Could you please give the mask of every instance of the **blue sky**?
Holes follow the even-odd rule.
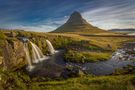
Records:
[[[51,31],[55,29],[61,25],[66,22],[70,15],[73,11],[79,11],[86,20],[93,25],[98,27],[104,29],[123,28],[135,28],[135,0],[0,0],[0,28],[6,28],[11,29],[18,28],[27,30],[32,31],[37,31],[46,32]]]

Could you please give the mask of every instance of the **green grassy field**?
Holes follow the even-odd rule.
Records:
[[[103,52],[105,53],[101,52],[86,52],[82,51],[84,52],[80,51],[82,52],[77,51],[73,51],[72,50],[68,51],[65,55],[65,57],[66,61],[71,62],[81,63],[88,62],[94,62],[108,60],[110,57],[111,59],[111,53],[107,52],[108,53]]]
[[[81,62],[90,62],[108,60],[111,56],[112,53],[117,49],[121,47],[124,43],[129,42],[135,41],[135,38],[119,37],[108,37],[84,36],[80,35],[80,33],[79,32],[75,33],[47,33],[29,32],[20,31],[16,30],[18,31],[13,31],[13,33],[17,36],[15,37],[9,37],[9,34],[6,33],[11,33],[8,31],[1,31],[3,32],[7,35],[5,35],[5,37],[2,35],[1,36],[1,43],[3,39],[2,40],[3,36],[5,38],[6,36],[6,40],[10,43],[12,44],[15,40],[16,41],[16,37],[24,37],[26,37],[30,38],[31,41],[38,45],[41,50],[42,50],[44,54],[47,54],[48,52],[47,46],[45,40],[47,39],[51,41],[55,49],[65,49],[68,51],[65,54],[65,59],[66,61]],[[107,35],[107,32],[105,33],[101,33],[101,35]],[[112,35],[116,35],[114,33],[110,33],[110,31],[108,34]],[[2,55],[2,52],[0,52],[1,53],[0,55]],[[83,35],[85,34],[87,33],[83,33]],[[1,49],[0,51],[2,51]],[[78,53],[75,53],[76,52]],[[76,54],[73,54],[74,53]],[[72,56],[74,57],[71,57]]]
[[[126,75],[108,76],[96,76],[86,75],[74,78],[63,79],[61,78],[54,79],[50,79],[43,77],[37,77],[31,78],[25,74],[20,72],[2,72],[1,77],[2,75],[2,79],[3,78],[0,83],[0,89],[3,90],[135,90],[135,75],[133,74]]]
[[[41,89],[54,90],[135,90],[134,83],[135,76],[133,75],[127,75],[123,76],[104,76],[96,77],[86,76],[78,78],[74,78],[66,80],[60,81],[55,81],[45,82],[37,83],[33,83],[33,86],[35,86],[35,87],[32,87],[33,89],[34,90],[34,88],[36,88],[36,86],[41,86]]]
[[[56,49],[66,49],[65,57],[66,61],[71,62],[77,62],[81,63],[88,62],[94,62],[106,60],[111,57],[111,55],[116,49],[122,47],[123,43],[135,41],[135,38],[117,37],[101,37],[83,36],[79,34],[81,33],[40,33],[34,32],[14,31],[16,35],[17,36],[15,37],[11,37],[6,34],[8,31],[3,31],[1,32],[0,33],[0,40],[1,46],[5,44],[4,42],[6,41],[11,45],[15,42],[19,42],[19,39],[18,41],[16,37],[28,37],[31,41],[38,45],[45,55],[48,53],[45,42],[46,39],[50,40],[55,48]],[[79,77],[65,79],[63,78],[58,78],[52,79],[44,77],[29,77],[28,75],[23,68],[26,63],[20,64],[15,65],[17,69],[15,69],[11,72],[12,71],[0,71],[0,90],[135,90],[135,77],[134,73],[130,73],[115,75],[116,76],[111,75],[107,76],[99,76],[83,75]],[[2,51],[3,47],[0,47],[0,55],[2,58]],[[3,68],[1,64],[0,66],[1,70]]]

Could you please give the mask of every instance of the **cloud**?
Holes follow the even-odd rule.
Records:
[[[65,23],[68,18],[67,15],[66,17],[54,19],[43,20],[43,21],[35,23],[32,25],[23,25],[15,24],[6,26],[4,26],[9,28],[12,29],[21,29],[29,31],[33,31],[44,32],[49,32],[54,30],[60,26]]]
[[[134,6],[135,0],[70,0],[65,0],[67,1],[59,0],[56,1],[52,0],[12,0],[12,2],[9,0],[1,0],[0,7],[0,27],[9,28],[19,28],[27,30],[40,31],[51,31],[55,29],[64,23],[65,23],[71,13],[76,10],[80,11],[85,19],[90,23],[95,26],[99,27],[103,29],[120,28],[135,28],[135,4]]]
[[[58,27],[55,26],[43,25],[40,25],[36,26],[16,26],[12,28],[18,29],[22,29],[28,31],[32,31],[45,32],[51,31],[56,29]]]
[[[87,19],[87,21],[93,24],[94,25],[104,29],[120,28],[135,28],[135,6],[133,5],[129,5],[129,3],[121,3],[123,4],[112,6],[105,6],[98,8],[96,8],[92,10],[85,10],[87,11],[83,12],[83,16]]]

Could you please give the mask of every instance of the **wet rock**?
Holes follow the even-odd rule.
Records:
[[[82,68],[80,68],[73,66],[70,65],[66,67],[62,73],[61,76],[65,78],[72,77],[78,77],[84,75],[84,72],[80,69]]]
[[[35,77],[39,76],[43,77],[56,78],[61,76],[61,72],[63,71],[63,68],[60,66],[54,63],[49,62],[45,61],[41,62],[43,63],[38,63],[36,66],[36,67],[33,71],[29,72],[29,75],[33,77]]]
[[[122,48],[124,49],[119,49],[113,54],[112,59],[119,60],[134,60],[135,58],[135,54],[133,50],[126,48]]]

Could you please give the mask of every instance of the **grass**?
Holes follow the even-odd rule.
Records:
[[[108,60],[110,58],[111,54],[111,53],[96,52],[81,52],[69,50],[65,55],[65,57],[66,61],[71,62],[83,63],[86,62],[94,62]]]
[[[116,36],[112,37],[98,37],[94,36],[96,37],[88,36],[83,36],[79,34],[75,33],[47,33],[47,35],[54,36],[56,35],[57,37],[58,35],[64,37],[69,38],[75,41],[81,41],[82,40],[89,41],[90,44],[94,45],[106,50],[107,49],[115,51],[116,49],[121,47],[123,43],[128,42],[130,42],[135,41],[135,38],[131,38],[121,37],[114,37]],[[109,44],[110,47],[108,47]]]
[[[80,33],[45,33],[32,32],[18,31],[13,31],[16,33],[17,37],[21,37],[23,36],[27,37],[41,49],[44,55],[48,54],[48,49],[46,43],[46,39],[50,40],[53,45],[55,49],[66,49],[68,51],[65,56],[66,56],[66,61],[79,62],[94,62],[99,61],[106,60],[111,56],[110,54],[114,52],[117,48],[121,47],[123,43],[129,42],[131,41],[135,41],[135,38],[117,37],[100,37],[84,36],[80,35]],[[11,33],[8,31],[1,31],[1,39],[0,39],[3,43],[3,41],[7,41],[12,47],[14,41],[15,43],[16,41],[16,37],[12,37],[8,36],[7,32]],[[0,55],[2,55],[2,48],[0,48]],[[70,50],[72,50],[73,51],[71,52]],[[74,54],[75,53],[71,53],[74,52],[76,53]],[[5,38],[4,40],[2,39]],[[17,41],[19,41],[18,39]],[[18,66],[17,64],[16,66]],[[74,57],[71,57],[72,56]]]
[[[58,48],[61,47],[68,45],[70,44],[68,42],[72,43],[70,42],[74,41],[72,42],[84,41],[88,41],[90,46],[90,44],[91,44],[99,47],[106,50],[106,49],[113,50],[113,51],[122,46],[120,45],[125,42],[134,41],[135,41],[135,38],[118,37],[99,37],[85,36],[81,35],[81,33],[76,32],[78,33],[44,33],[32,32],[16,31],[15,31],[17,36],[23,36],[27,37],[31,39],[31,38],[33,39],[34,37],[35,41],[39,41],[40,40],[45,41],[45,39],[49,39],[57,49],[58,46]],[[111,33],[110,33],[111,35],[113,34]],[[109,45],[110,47],[107,46]]]
[[[4,71],[0,71],[0,77],[2,77],[2,80],[0,80],[0,90],[135,90],[135,75],[133,74],[127,75],[130,73],[127,71],[118,71],[115,73],[121,75],[114,76],[89,76],[85,75],[81,77],[72,78],[66,79],[61,78],[56,80],[57,79],[46,79],[45,77],[39,78],[37,77],[31,78],[24,72],[20,70],[17,70],[13,72]],[[45,55],[47,52],[46,44],[45,40],[48,39],[52,42],[53,46],[58,49],[62,48],[63,49],[67,49],[68,52],[64,55],[67,61],[78,62],[94,62],[98,61],[107,60],[110,58],[112,52],[116,50],[117,48],[121,47],[123,43],[133,41],[135,41],[135,38],[117,37],[101,37],[83,36],[79,34],[81,33],[37,33],[33,32],[15,31],[16,35],[19,36],[23,36],[27,37],[40,47],[41,51],[42,49]],[[0,40],[6,39],[10,45],[15,40],[5,35],[4,34],[0,32]],[[0,48],[0,52],[2,53],[2,48]],[[83,50],[79,50],[79,48],[83,48]],[[120,73],[124,73],[124,75],[122,75]]]
[[[0,56],[2,56],[2,49],[5,45],[5,41],[4,41],[6,38],[5,34],[1,31],[0,32]]]
[[[0,39],[5,39],[6,37],[2,31],[0,31]]]
[[[126,75],[124,76],[107,76],[95,77],[87,76],[76,78],[74,78],[62,81],[53,81],[47,82],[37,83],[33,83],[33,86],[37,86],[35,85],[40,86],[40,84],[42,89],[53,90],[135,90],[134,83],[135,76],[133,75]]]
[[[2,79],[0,83],[0,89],[3,90],[135,90],[135,75],[133,74],[126,75],[108,76],[97,76],[85,75],[80,77],[64,79],[51,79],[46,80],[45,77],[43,78],[39,81],[38,79],[36,80],[32,78],[31,78],[25,73],[21,71],[17,72],[12,72],[2,71],[0,75],[2,76]],[[36,78],[35,76],[34,78]]]

